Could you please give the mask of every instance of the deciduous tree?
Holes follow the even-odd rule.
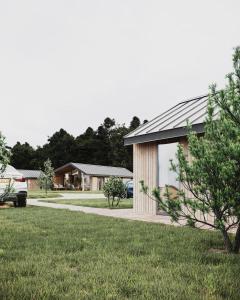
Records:
[[[45,190],[46,196],[48,191],[51,188],[53,184],[54,172],[54,168],[53,170],[52,164],[50,159],[47,159],[44,163],[43,170],[41,172],[39,180],[40,186],[41,187]]]

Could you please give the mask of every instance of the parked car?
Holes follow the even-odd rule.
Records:
[[[23,175],[19,172],[13,167],[9,165],[8,165],[6,169],[3,174],[0,175],[0,202],[2,203],[7,201],[11,201],[13,202],[15,207],[26,207],[27,199],[27,184]]]
[[[128,181],[126,184],[126,188],[127,198],[133,198],[133,181]]]

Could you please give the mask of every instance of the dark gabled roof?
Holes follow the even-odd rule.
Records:
[[[86,174],[86,175],[97,176],[115,176],[125,178],[131,178],[133,177],[133,173],[128,170],[128,169],[120,167],[105,166],[99,165],[86,164],[78,163],[73,163],[71,162],[55,170],[55,173],[60,173],[65,170],[72,169],[77,169]]]
[[[41,171],[39,170],[32,170],[18,169],[18,173],[19,172],[24,176],[22,177],[27,178],[36,179],[40,177]]]
[[[204,95],[196,98],[179,103],[163,113],[159,115],[150,121],[140,126],[135,130],[130,133],[124,137],[125,145],[129,145],[137,143],[151,142],[159,140],[160,141],[186,136],[187,132],[186,123],[187,125],[187,119],[192,125],[193,129],[198,133],[204,133],[204,122],[206,115],[207,111],[208,95]]]

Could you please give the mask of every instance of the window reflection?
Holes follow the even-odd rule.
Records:
[[[177,180],[177,174],[173,171],[170,170],[171,166],[170,160],[174,160],[172,161],[176,163],[176,155],[177,151],[178,143],[170,143],[168,144],[162,144],[158,146],[158,150],[159,172],[159,186],[161,190],[161,194],[163,197],[166,190],[166,188],[164,187],[168,186],[168,190],[171,195],[170,195],[173,199],[177,197],[177,193],[179,189],[179,183]]]

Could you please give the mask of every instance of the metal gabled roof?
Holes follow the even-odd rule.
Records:
[[[163,140],[185,136],[187,133],[186,125],[188,120],[191,123],[194,130],[199,133],[204,133],[204,126],[203,124],[207,113],[208,95],[204,95],[199,97],[179,103],[163,113],[159,115],[150,121],[140,126],[135,130],[130,133],[124,137],[125,145],[129,145],[137,143],[151,142],[152,141]]]
[[[99,165],[86,164],[78,163],[73,163],[71,162],[55,170],[55,173],[58,173],[66,169],[70,168],[74,168],[79,170],[87,175],[96,176],[113,176],[125,178],[131,178],[133,177],[133,173],[128,170],[128,169],[120,167],[105,166]]]
[[[18,173],[19,171],[23,176],[23,177],[27,179],[28,178],[34,179],[38,179],[40,177],[41,171],[39,170],[32,170],[18,169]]]

